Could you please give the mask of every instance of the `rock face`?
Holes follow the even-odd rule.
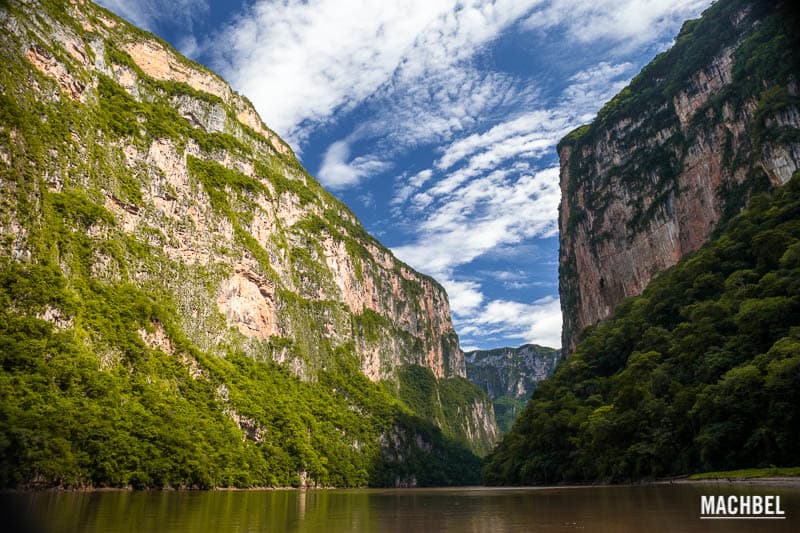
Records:
[[[492,401],[505,396],[523,400],[527,399],[535,388],[537,383],[545,379],[552,373],[560,359],[560,350],[530,344],[526,344],[516,348],[504,348],[489,350],[476,350],[465,353],[467,368],[467,378],[487,392]]]
[[[126,285],[169,301],[171,325],[154,342],[152,333],[140,335],[149,349],[165,351],[163,346],[192,345],[192,349],[175,350],[192,376],[207,376],[193,349],[222,358],[234,352],[258,361],[278,363],[305,383],[317,383],[321,374],[351,362],[372,382],[396,390],[401,369],[414,364],[430,370],[437,380],[465,380],[465,360],[452,324],[447,296],[438,282],[411,269],[367,233],[352,213],[306,173],[285,143],[262,122],[252,105],[217,75],[183,57],[161,41],[88,2],[78,1],[56,6],[27,2],[5,2],[0,6],[1,50],[10,67],[3,74],[0,146],[3,200],[0,210],[0,259],[27,264],[55,262],[70,286]],[[465,426],[494,427],[493,412],[481,393],[459,407]],[[489,448],[495,431],[464,431],[456,435],[474,450]],[[81,245],[46,233],[51,224],[65,224],[65,231],[80,233]],[[85,334],[100,357],[113,343],[98,333]],[[246,434],[252,434],[255,420],[237,414],[249,424]],[[73,317],[66,311],[55,314],[68,323]],[[37,116],[35,125],[26,116]]]
[[[493,402],[499,428],[504,432],[509,431],[514,420],[524,406],[538,383],[552,374],[561,357],[561,350],[530,344],[526,344],[516,348],[505,348],[490,350],[476,350],[465,353],[467,378],[486,392]]]
[[[748,2],[728,0],[716,3],[700,19],[686,22],[672,49],[657,57],[618,95],[602,109],[593,123],[578,129],[560,142],[562,202],[560,208],[560,292],[564,321],[562,345],[567,354],[573,351],[581,331],[610,316],[619,302],[629,296],[638,295],[655,275],[676,263],[681,257],[706,243],[719,222],[740,211],[752,193],[785,183],[800,165],[800,119],[797,50],[785,42],[795,38],[781,22],[791,6],[781,2]]]
[[[41,96],[52,99],[79,98],[86,88],[115,82],[127,90],[134,103],[164,96],[188,127],[176,137],[152,134],[142,138],[123,136],[108,143],[107,153],[124,177],[82,176],[74,162],[53,160],[52,175],[64,175],[58,187],[96,188],[103,201],[120,221],[123,231],[136,239],[153,227],[163,232],[163,250],[168,259],[198,268],[228,269],[209,292],[218,307],[207,312],[225,316],[223,330],[196,330],[208,347],[218,343],[234,329],[243,335],[242,341],[309,335],[279,311],[299,299],[331,308],[327,321],[315,327],[320,342],[333,336],[336,344],[351,341],[363,362],[363,370],[372,380],[393,379],[398,366],[410,363],[428,366],[437,377],[464,376],[464,362],[452,324],[446,294],[438,283],[404,265],[364,231],[350,211],[326,192],[298,165],[287,145],[261,123],[251,105],[216,75],[184,59],[154,39],[149,40],[123,23],[100,24],[86,37],[71,33],[69,27],[59,26],[53,35],[45,35],[42,28],[28,27],[52,49],[84,49],[83,56],[55,58],[14,25],[18,39],[33,67],[58,84],[59,92]],[[380,315],[376,340],[367,342],[358,330],[333,328],[335,320],[361,316],[365,311]],[[213,195],[236,195],[236,215],[246,214],[247,221],[233,220]],[[231,183],[202,183],[198,169],[230,178]],[[96,7],[73,8],[74,15],[89,25]],[[73,141],[76,151],[88,150],[84,132],[75,131]],[[124,191],[119,180],[126,178],[136,182],[141,191]],[[103,108],[104,94],[91,94],[92,104]],[[221,135],[222,143],[208,142],[208,133]],[[193,133],[200,133],[208,146],[200,146]],[[95,57],[93,64],[88,61],[89,49]],[[246,185],[244,191],[237,186],[236,179]],[[142,282],[150,273],[139,272]],[[156,81],[169,83],[161,88]]]

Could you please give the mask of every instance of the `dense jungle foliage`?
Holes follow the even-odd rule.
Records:
[[[483,477],[488,484],[553,483],[567,481],[624,481],[748,467],[793,466],[800,464],[800,171],[790,182],[772,192],[752,198],[749,208],[725,224],[712,242],[654,279],[641,296],[629,299],[619,306],[613,318],[588,331],[574,354],[561,363],[553,376],[540,384],[512,430],[487,459]]]
[[[0,270],[0,486],[129,486],[139,487],[288,486],[300,484],[304,472],[311,482],[329,486],[391,485],[414,476],[418,485],[476,483],[479,459],[393,397],[385,385],[372,383],[361,373],[355,356],[344,348],[338,351],[335,365],[320,373],[316,381],[303,381],[276,363],[259,361],[239,352],[220,357],[200,352],[173,327],[169,300],[128,285],[110,285],[87,279],[65,279],[58,268],[47,261],[23,265],[3,259]],[[171,353],[146,347],[141,331],[153,333],[157,327],[166,330],[172,340]],[[53,326],[52,317],[70,317],[64,329]],[[417,437],[429,444],[430,450],[418,449]],[[237,417],[246,431],[245,436],[231,417]],[[379,436],[392,441],[382,448]]]
[[[135,232],[123,229],[120,218],[109,210],[114,206],[128,213],[145,213],[144,192],[151,189],[155,169],[125,161],[122,145],[146,151],[154,139],[168,139],[180,148],[195,142],[205,157],[251,157],[266,140],[235,120],[235,110],[224,108],[227,123],[235,124],[239,137],[194,126],[174,108],[174,101],[191,96],[198,105],[223,105],[220,99],[180,83],[150,79],[110,38],[97,51],[85,45],[87,64],[114,64],[138,76],[136,99],[109,76],[93,73],[48,37],[67,30],[87,42],[104,42],[93,29],[103,25],[97,13],[124,38],[155,39],[95,6],[49,0],[36,3],[2,2],[0,23],[38,28],[0,34],[0,207],[0,488],[53,487],[146,487],[359,486],[471,484],[478,482],[480,462],[461,437],[425,418],[427,397],[412,405],[400,398],[398,382],[371,382],[362,372],[353,341],[334,344],[320,334],[324,316],[344,317],[336,325],[356,339],[384,334],[369,314],[350,314],[341,302],[306,300],[286,289],[278,296],[299,330],[293,338],[270,336],[253,349],[241,341],[208,347],[190,335],[189,326],[228,333],[225,320],[213,302],[217,284],[232,268],[224,264],[190,265],[171,259],[163,249],[171,242],[167,226],[140,224]],[[243,229],[253,196],[269,183],[274,191],[292,190],[302,202],[325,204],[327,226],[348,229],[348,248],[365,255],[364,245],[373,242],[344,206],[324,195],[320,185],[300,170],[303,180],[292,180],[271,168],[300,167],[290,154],[258,160],[258,181],[203,159],[187,157],[189,170],[208,196],[217,216],[228,217],[234,236],[212,252],[236,258],[249,254],[270,275],[268,253]],[[69,98],[52,78],[33,67],[23,50],[35,51],[66,68],[85,99]],[[299,245],[290,248],[299,280],[311,279],[316,264]],[[434,379],[437,398],[482,394],[476,388]],[[276,361],[276,354],[305,364],[305,374]],[[86,26],[69,17],[69,10],[89,10]],[[160,194],[175,198],[177,191],[166,189]],[[180,231],[192,225],[179,219]]]

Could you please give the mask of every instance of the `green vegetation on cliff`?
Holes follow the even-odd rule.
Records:
[[[123,486],[146,487],[282,486],[299,485],[304,472],[310,482],[327,486],[385,486],[414,479],[421,485],[475,483],[479,461],[474,455],[391,396],[385,385],[371,383],[359,370],[357,358],[345,348],[337,351],[334,365],[319,374],[316,381],[304,382],[276,363],[258,361],[238,351],[218,357],[200,351],[174,327],[174,312],[164,294],[156,298],[130,284],[111,285],[81,278],[65,279],[58,268],[46,260],[25,265],[5,260],[0,265],[0,475],[1,487],[38,486]],[[172,341],[167,351],[147,348],[142,336],[164,331]],[[51,317],[69,316],[69,323],[56,328]],[[431,448],[422,450],[415,438]]]
[[[613,318],[589,330],[574,354],[560,364],[553,377],[541,383],[515,425],[489,457],[484,469],[484,480],[491,484],[549,483],[567,481],[623,481],[747,467],[792,466],[800,464],[800,172],[772,194],[753,197],[748,209],[725,224],[712,242],[654,279],[640,297],[630,298],[618,307]]]
[[[0,487],[72,487],[367,486],[473,484],[479,480],[480,459],[474,454],[490,446],[481,435],[467,436],[465,422],[487,397],[458,378],[457,345],[441,286],[398,262],[361,227],[353,215],[305,172],[290,154],[237,119],[239,96],[231,93],[229,101],[174,80],[158,80],[146,74],[123,48],[133,42],[148,41],[164,54],[155,61],[174,62],[211,84],[224,82],[148,35],[89,2],[1,2],[0,6],[0,185]],[[444,377],[433,380],[440,394],[414,399],[413,384],[401,380],[402,369],[428,357],[440,347]],[[368,300],[365,286],[387,289],[394,280],[399,288],[378,292],[377,312],[353,302]],[[442,316],[424,315],[419,298],[440,298]],[[375,354],[370,377],[365,374],[364,353]],[[338,260],[335,273],[327,260]]]
[[[475,421],[465,416],[464,405],[479,403],[488,409],[489,403],[485,395],[479,387],[466,379],[458,376],[438,380],[430,369],[415,364],[401,369],[399,379],[399,397],[414,411],[428,420],[435,421],[436,425],[442,429],[444,435],[454,439],[466,434],[479,434],[488,430],[485,428],[477,428],[470,426]],[[491,449],[490,442],[479,439],[480,445],[474,448],[475,452],[482,456],[486,455]]]
[[[564,318],[563,345],[570,352],[583,329],[607,317],[605,310],[612,310],[624,296],[639,292],[643,280],[708,239],[714,227],[738,213],[752,196],[788,179],[797,164],[800,133],[798,126],[798,73],[800,69],[800,13],[796,2],[776,0],[720,0],[709,7],[699,19],[685,22],[672,47],[654,58],[629,84],[600,110],[595,120],[564,137],[558,147],[562,160],[563,200],[561,215],[560,295]],[[628,270],[622,277],[604,269],[599,257],[608,257],[619,268]],[[591,258],[600,276],[586,275],[585,258]],[[669,243],[658,231],[674,233]],[[708,220],[696,223],[702,210]],[[641,259],[632,255],[651,255]]]
[[[796,77],[798,64],[796,49],[800,42],[800,36],[795,32],[800,15],[792,3],[775,0],[724,0],[715,3],[698,19],[686,21],[680,31],[673,46],[653,59],[628,85],[601,108],[595,121],[576,129],[561,140],[559,146],[576,145],[590,142],[600,135],[604,127],[622,119],[634,119],[649,115],[649,129],[656,129],[674,125],[678,118],[665,106],[684,89],[688,79],[702,69],[726,47],[734,46],[733,82],[717,94],[694,115],[699,122],[709,119],[705,112],[710,110],[717,118],[723,114],[722,104],[727,102],[734,105],[729,112],[736,113],[749,99],[766,94]],[[749,29],[742,41],[742,27]],[[652,114],[653,108],[663,108],[660,113]],[[789,102],[780,102],[779,108],[785,108]],[[755,28],[748,28],[754,22]]]

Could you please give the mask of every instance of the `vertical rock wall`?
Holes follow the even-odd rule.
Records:
[[[800,165],[800,101],[797,30],[790,25],[797,20],[794,7],[781,2],[746,2],[731,0],[717,2],[698,20],[686,22],[672,49],[654,59],[625,89],[602,109],[594,122],[573,132],[559,143],[562,198],[560,209],[560,291],[564,322],[562,346],[567,354],[574,350],[581,331],[611,316],[616,305],[626,297],[640,294],[653,277],[708,241],[719,221],[739,211],[753,193],[784,184]]]

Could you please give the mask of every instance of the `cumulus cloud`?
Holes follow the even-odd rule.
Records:
[[[631,65],[611,65],[605,63],[575,74],[564,91],[558,106],[547,110],[534,110],[499,124],[482,133],[475,133],[456,140],[447,146],[433,168],[424,170],[404,182],[395,195],[393,203],[399,206],[408,201],[408,210],[426,214],[417,224],[417,237],[415,242],[394,248],[395,253],[409,263],[433,274],[449,276],[453,268],[467,263],[499,246],[519,243],[528,238],[553,236],[557,230],[557,209],[560,197],[557,166],[552,166],[539,170],[534,169],[536,161],[553,150],[559,139],[594,113],[599,99],[586,99],[585,94],[608,97],[627,81]]]
[[[410,200],[412,209],[419,211],[429,208],[437,198],[448,197],[472,179],[500,169],[507,174],[512,173],[520,174],[531,168],[529,161],[535,161],[552,152],[560,139],[579,124],[589,121],[596,111],[599,103],[608,100],[627,83],[633,67],[628,63],[617,64],[602,63],[571,76],[558,103],[549,109],[535,109],[498,124],[484,132],[478,132],[459,138],[442,148],[442,154],[432,168],[420,172],[428,177],[423,182],[413,179],[405,180],[397,188],[392,202],[396,207]],[[434,184],[426,190],[420,190],[430,180]]]
[[[398,76],[384,86],[370,99],[370,109],[376,118],[366,125],[373,138],[384,140],[382,144],[400,151],[426,144],[446,142],[454,137],[479,125],[490,115],[513,106],[532,105],[537,94],[536,85],[520,83],[519,79],[506,74],[479,69],[467,62],[462,61],[454,64],[442,65],[431,65],[428,71],[418,79],[412,79],[407,75]]]
[[[294,144],[303,140],[311,130],[329,121],[332,115],[388,92],[397,124],[418,129],[409,139],[428,139],[475,124],[475,113],[515,96],[519,88],[510,77],[469,67],[473,56],[512,24],[523,22],[525,29],[543,31],[564,26],[575,41],[584,42],[600,39],[622,42],[631,47],[664,36],[665,31],[710,2],[703,0],[600,0],[589,3],[578,0],[409,0],[402,2],[381,2],[365,0],[258,0],[237,16],[213,40],[205,52],[214,55],[216,64],[235,86],[253,101],[267,123]],[[123,0],[105,0],[146,20],[152,10]]]
[[[479,310],[480,306],[484,300],[484,296],[480,290],[480,284],[473,281],[457,281],[450,279],[442,279],[441,281],[447,292],[452,312],[457,315],[463,316],[467,316]]]
[[[560,335],[560,309],[554,296],[529,304],[500,300],[486,301],[479,282],[459,280],[458,268],[484,255],[519,245],[531,239],[553,237],[557,231],[557,217],[560,194],[557,166],[542,164],[544,156],[552,153],[557,142],[574,127],[591,119],[599,104],[609,98],[623,86],[632,72],[632,65],[602,63],[572,75],[556,104],[547,109],[533,109],[483,131],[457,138],[442,148],[441,155],[432,166],[404,180],[396,189],[392,202],[396,209],[402,206],[416,218],[416,236],[412,242],[392,248],[394,252],[406,262],[441,279],[451,295],[451,306],[461,335],[499,335],[558,346]],[[502,272],[493,275],[509,289],[531,288],[533,282],[519,278],[519,273]]]
[[[366,192],[358,196],[359,200],[364,207],[370,208],[375,206],[375,200],[374,195],[370,192]]]
[[[500,124],[483,133],[474,133],[451,144],[445,149],[443,154],[436,163],[436,167],[440,170],[448,170],[456,163],[468,156],[481,150],[493,147],[511,139],[519,139],[537,132],[542,133],[546,137],[553,138],[565,125],[563,117],[557,117],[553,111],[543,110],[536,110],[522,115],[509,121]]]
[[[488,279],[492,279],[508,289],[524,289],[537,287],[540,288],[557,288],[558,283],[551,281],[542,281],[532,280],[530,273],[521,269],[511,271],[502,270],[498,271],[479,271],[480,275]],[[533,257],[531,253],[528,257]]]
[[[235,86],[252,100],[270,126],[291,139],[297,136],[299,127],[304,121],[323,122],[336,110],[359,102],[374,92],[395,69],[417,35],[436,17],[450,7],[447,2],[379,2],[315,0],[304,2],[290,0],[281,2],[260,0],[222,32],[221,67]]]
[[[431,179],[433,172],[431,169],[426,169],[419,172],[407,179],[405,176],[401,176],[402,184],[398,186],[390,202],[391,206],[396,206],[401,205],[407,201],[411,195],[413,193]],[[394,213],[399,216],[399,212],[397,211]]]
[[[527,238],[553,236],[557,230],[557,212],[560,193],[558,186],[558,167],[552,167],[511,180],[507,172],[497,171],[473,180],[438,202],[436,209],[429,209],[429,215],[417,224],[418,238],[411,244],[392,248],[396,255],[413,266],[434,275],[447,276],[453,268],[470,262],[501,244],[517,243]]]
[[[301,141],[309,130],[327,122],[333,113],[351,108],[386,88],[392,92],[406,92],[409,97],[420,98],[419,82],[439,81],[462,82],[451,87],[464,87],[464,96],[480,102],[495,97],[491,88],[498,84],[491,74],[488,79],[451,67],[467,59],[510,24],[524,17],[540,0],[408,0],[404,2],[381,2],[362,0],[261,0],[256,2],[221,31],[210,53],[216,53],[216,63],[239,90],[250,98],[270,126],[293,142]],[[426,95],[433,107],[449,102],[445,92],[433,90]],[[435,129],[447,128],[449,120],[456,124],[467,116],[442,117]],[[422,91],[433,85],[422,82]]]

